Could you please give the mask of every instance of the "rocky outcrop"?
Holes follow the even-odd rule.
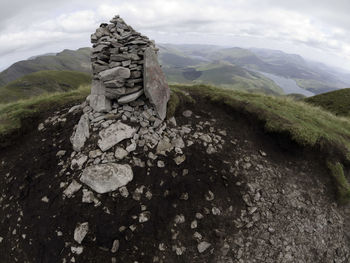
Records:
[[[166,114],[166,106],[170,96],[170,92],[163,73],[158,63],[155,44],[146,37],[135,31],[132,27],[127,25],[118,15],[112,19],[110,24],[103,23],[90,38],[93,45],[91,61],[92,61],[93,77],[91,94],[89,97],[90,105],[96,112],[107,112],[111,111],[112,101],[115,105],[120,104],[124,105],[136,100],[145,94],[156,109],[158,117],[163,120]]]

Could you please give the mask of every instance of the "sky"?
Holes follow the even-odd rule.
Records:
[[[107,22],[118,13],[130,26],[159,43],[190,44],[208,44],[247,48],[252,47],[276,49],[291,53],[299,54],[308,59],[315,60],[350,71],[350,21],[348,14],[350,7],[349,0],[194,0],[64,0],[0,0],[0,71],[17,61],[23,60],[36,55],[90,46],[90,36],[102,22]]]

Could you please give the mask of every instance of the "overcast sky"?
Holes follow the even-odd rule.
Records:
[[[108,22],[114,15],[119,14],[129,24],[158,43],[191,43],[246,47],[257,47],[279,49],[289,53],[294,53],[332,65],[350,70],[350,0],[197,0],[95,0],[0,0],[0,71],[17,61],[36,55],[51,52],[58,52],[64,49],[75,49],[82,47],[90,46],[90,34],[94,32],[101,22]]]

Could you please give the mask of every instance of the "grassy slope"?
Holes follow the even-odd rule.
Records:
[[[218,88],[201,85],[190,86],[182,88],[205,97],[212,102],[225,105],[236,111],[248,113],[256,117],[258,120],[263,122],[267,131],[282,134],[287,134],[292,140],[301,145],[317,148],[326,154],[335,154],[336,157],[342,159],[341,161],[350,162],[350,120],[346,118],[336,116],[320,108],[298,101],[285,97],[276,97],[222,89]],[[181,85],[176,87],[181,90]]]
[[[90,73],[91,69],[90,62],[90,48],[82,48],[75,51],[71,50],[65,50],[59,53],[55,56],[41,56],[31,60],[20,61],[12,65],[7,69],[0,73],[0,86],[3,86],[10,82],[15,80],[25,75],[35,72],[45,70],[64,70],[77,71],[81,72]]]
[[[53,93],[49,94],[45,94],[25,100],[21,100],[19,101],[6,104],[0,104],[0,139],[5,137],[13,133],[16,133],[23,129],[22,124],[24,119],[29,118],[33,118],[50,109],[56,107],[74,102],[80,102],[85,99],[90,92],[90,86],[81,86],[80,88],[67,92]]]
[[[91,82],[91,78],[89,74],[85,73],[70,71],[40,71],[21,77],[21,78],[10,83],[3,87],[0,87],[0,103],[5,103],[22,99],[26,99],[32,97],[37,96],[44,93],[67,91],[71,90],[76,89],[81,85],[85,85]]]
[[[350,116],[350,88],[346,89],[344,89],[326,93],[307,98],[304,100],[307,102],[314,105],[319,106],[337,115],[344,116]]]

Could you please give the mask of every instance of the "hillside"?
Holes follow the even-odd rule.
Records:
[[[322,94],[308,98],[305,99],[305,101],[313,105],[322,107],[323,108],[335,114],[336,115],[349,117],[350,115],[350,88],[348,88]]]
[[[265,77],[261,74],[257,72],[247,70],[241,67],[227,63],[211,63],[209,64],[201,64],[200,66],[192,67],[188,67],[185,69],[174,68],[170,66],[165,66],[164,63],[162,68],[167,77],[168,81],[172,83],[197,84],[209,84],[224,88],[244,91],[278,95],[284,94],[283,90],[279,87],[271,80]]]
[[[273,259],[282,262],[347,262],[350,257],[348,234],[349,209],[335,204],[350,201],[350,188],[346,178],[350,160],[349,151],[350,122],[346,119],[337,117],[321,109],[288,99],[201,86],[173,86],[171,99],[168,105],[168,120],[165,124],[159,145],[137,143],[134,150],[121,157],[122,149],[129,149],[133,140],[126,140],[103,153],[97,146],[99,132],[120,121],[123,107],[110,114],[93,114],[83,101],[88,91],[83,89],[60,94],[48,94],[34,100],[18,102],[0,108],[0,124],[3,139],[7,130],[1,124],[7,120],[22,120],[14,131],[22,136],[11,136],[11,144],[0,151],[0,174],[5,174],[0,179],[1,208],[0,221],[0,251],[2,263],[10,263],[15,257],[20,262],[163,262],[250,262]],[[130,165],[133,172],[132,180],[124,187],[109,193],[99,194],[81,182],[81,175],[87,168],[96,164],[110,164]],[[70,137],[83,112],[91,118],[90,137],[81,153],[73,152]],[[127,118],[122,121],[132,126]]]
[[[318,63],[306,60],[298,55],[285,53],[277,50],[261,49],[254,48],[250,49],[238,48],[236,47],[232,48],[216,46],[198,45],[178,45],[162,44],[160,47],[160,60],[169,73],[169,81],[175,82],[184,83],[183,73],[192,68],[200,67],[205,64],[218,64],[228,63],[245,69],[272,74],[279,77],[285,78],[287,81],[291,79],[297,82],[298,86],[315,94],[319,94],[329,91],[347,87],[350,83],[349,74],[337,69]],[[216,77],[220,80],[220,75]],[[217,85],[221,83],[214,83]]]
[[[46,93],[59,92],[72,90],[77,88],[82,85],[86,85],[91,83],[91,76],[88,74],[75,71],[53,71],[39,71],[34,73],[28,74],[16,80],[11,82],[4,86],[0,87],[0,103],[7,103],[9,102],[36,96]]]
[[[91,69],[90,60],[90,48],[82,48],[74,51],[72,50],[65,50],[55,55],[50,55],[38,56],[32,59],[21,61],[15,63],[5,70],[0,73],[0,86],[3,86],[25,75],[39,71],[48,70],[60,70],[77,71],[81,72],[90,73]]]

